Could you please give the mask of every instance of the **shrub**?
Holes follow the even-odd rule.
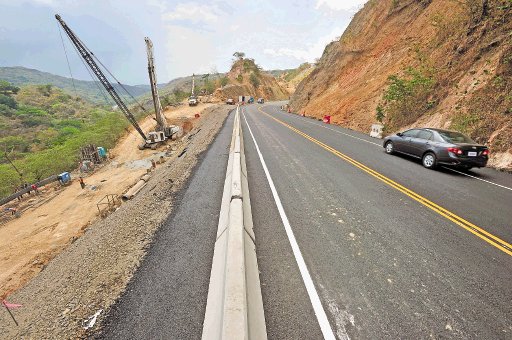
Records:
[[[381,103],[382,114],[386,113],[388,127],[396,128],[412,123],[429,110],[435,107],[437,102],[430,98],[436,82],[432,70],[425,68],[413,68],[411,67],[406,69],[403,76],[395,75],[391,75],[388,79],[389,84],[383,95],[383,103]]]
[[[230,80],[226,77],[222,77],[220,80],[220,85],[223,87],[227,85],[229,81]]]
[[[260,84],[260,80],[259,79],[255,73],[251,73],[249,79],[250,83],[256,88],[258,88]]]
[[[9,96],[2,94],[0,94],[0,104],[9,107],[9,108],[16,109],[18,105],[15,99]]]

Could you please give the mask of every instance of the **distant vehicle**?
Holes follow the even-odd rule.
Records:
[[[257,101],[257,103],[262,104],[264,103],[264,99],[263,98],[259,98]]]
[[[424,167],[432,169],[439,165],[445,165],[458,167],[468,170],[474,167],[485,167],[488,161],[489,154],[489,150],[486,146],[478,144],[466,135],[458,132],[446,130],[426,128],[413,129],[386,137],[383,142],[386,153],[391,154],[396,152],[412,156],[421,159]]]
[[[228,98],[226,102],[226,104],[231,105],[235,105],[235,103],[234,99],[230,98]]]
[[[190,96],[188,102],[189,106],[196,106],[198,105],[198,101],[197,97],[193,96]]]
[[[248,99],[248,103],[250,104],[254,103],[254,99],[255,98],[251,97]]]

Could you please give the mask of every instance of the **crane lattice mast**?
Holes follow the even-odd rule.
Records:
[[[138,124],[135,118],[106,77],[94,60],[92,51],[87,48],[67,25],[58,14],[55,17],[61,25],[73,44],[74,44],[82,58],[83,58],[89,67],[112,98],[119,108],[145,141],[146,141],[146,136]]]
[[[148,65],[148,70],[151,86],[151,88],[155,110],[156,120],[158,125],[156,130],[164,130],[166,126],[166,122],[164,117],[162,113],[162,108],[158,92],[157,84],[157,80],[154,62],[153,45],[151,40],[147,37],[145,37],[146,47],[147,47]]]

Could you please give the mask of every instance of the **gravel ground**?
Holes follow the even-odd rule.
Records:
[[[8,297],[9,302],[20,303],[23,307],[12,311],[19,324],[17,327],[4,308],[0,314],[0,338],[12,339],[25,338],[30,339],[85,338],[93,334],[100,326],[106,312],[121,294],[144,256],[154,234],[172,211],[177,193],[185,186],[190,175],[202,154],[206,150],[221,128],[231,108],[223,105],[206,109],[200,122],[181,142],[178,149],[166,163],[157,167],[146,187],[132,200],[123,204],[117,211],[87,228],[84,234],[59,255],[51,261],[45,269],[27,285]],[[85,329],[87,320],[100,310],[95,326]]]

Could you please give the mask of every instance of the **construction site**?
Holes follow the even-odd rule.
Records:
[[[57,14],[58,22],[107,93],[132,126],[111,151],[93,144],[85,145],[80,149],[77,168],[52,176],[33,184],[22,184],[17,191],[2,200],[2,213],[0,222],[0,300],[16,298],[37,305],[55,294],[56,282],[41,284],[33,281],[58,256],[68,264],[59,266],[59,270],[74,272],[74,278],[59,289],[59,300],[69,292],[71,301],[77,302],[68,309],[69,314],[80,319],[80,307],[86,300],[89,305],[105,288],[105,293],[113,298],[122,290],[130,272],[134,270],[151,235],[172,208],[172,192],[178,191],[188,177],[199,156],[206,148],[222,125],[231,108],[218,104],[220,100],[206,100],[194,93],[195,85],[193,81],[190,97],[181,105],[162,108],[158,91],[152,41],[145,37],[148,62],[148,70],[154,113],[137,122],[129,107],[109,81],[106,73],[113,76]],[[22,288],[32,284],[51,288],[30,297],[26,297]],[[116,258],[116,265],[105,272],[97,267],[97,261]],[[2,318],[0,330],[6,335],[8,325]],[[47,322],[50,320],[37,320],[32,313],[31,322]],[[124,241],[132,240],[122,248],[118,248]],[[23,322],[23,316],[18,316],[16,322]],[[85,281],[90,283],[88,288],[82,286]],[[90,254],[84,257],[83,250]],[[96,284],[89,282],[94,277]],[[21,182],[24,176],[19,172]]]

